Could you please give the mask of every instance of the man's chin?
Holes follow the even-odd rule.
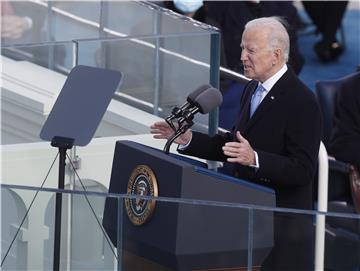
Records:
[[[248,71],[244,70],[244,75],[248,78],[253,79],[253,73],[252,73]]]

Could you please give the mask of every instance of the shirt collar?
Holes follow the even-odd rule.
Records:
[[[286,64],[284,64],[282,68],[271,77],[262,83],[262,86],[266,89],[266,93],[270,91],[271,89],[282,76],[288,69]]]

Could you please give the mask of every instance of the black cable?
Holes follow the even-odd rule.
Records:
[[[66,155],[68,158],[70,162],[71,166],[75,173],[85,193],[84,195],[87,202],[97,222],[103,233],[108,244],[116,259],[117,261],[118,259],[118,257],[115,252],[112,248],[111,242],[109,239],[108,235],[107,235],[105,230],[97,217],[95,212],[88,198],[86,193],[87,191],[76,170],[68,154],[66,152]],[[122,199],[117,199],[120,200]],[[118,237],[119,239],[119,236]]]
[[[1,266],[0,267],[2,267],[5,260],[20,230],[33,204],[38,193],[45,183],[52,168],[59,154],[59,152],[58,152],[47,173],[45,178],[42,183],[40,187],[36,192],[35,195],[32,200],[21,222],[9,247],[5,254],[5,255],[1,262]]]

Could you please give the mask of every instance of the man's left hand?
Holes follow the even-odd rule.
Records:
[[[236,131],[236,136],[239,142],[229,142],[224,145],[222,149],[225,155],[228,156],[227,161],[233,163],[238,163],[245,166],[249,166],[254,165],[256,164],[255,153],[248,141],[241,135],[239,131]]]

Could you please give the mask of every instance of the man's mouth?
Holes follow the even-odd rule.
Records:
[[[251,69],[251,66],[246,65],[242,66],[244,67],[244,70],[248,70]]]

